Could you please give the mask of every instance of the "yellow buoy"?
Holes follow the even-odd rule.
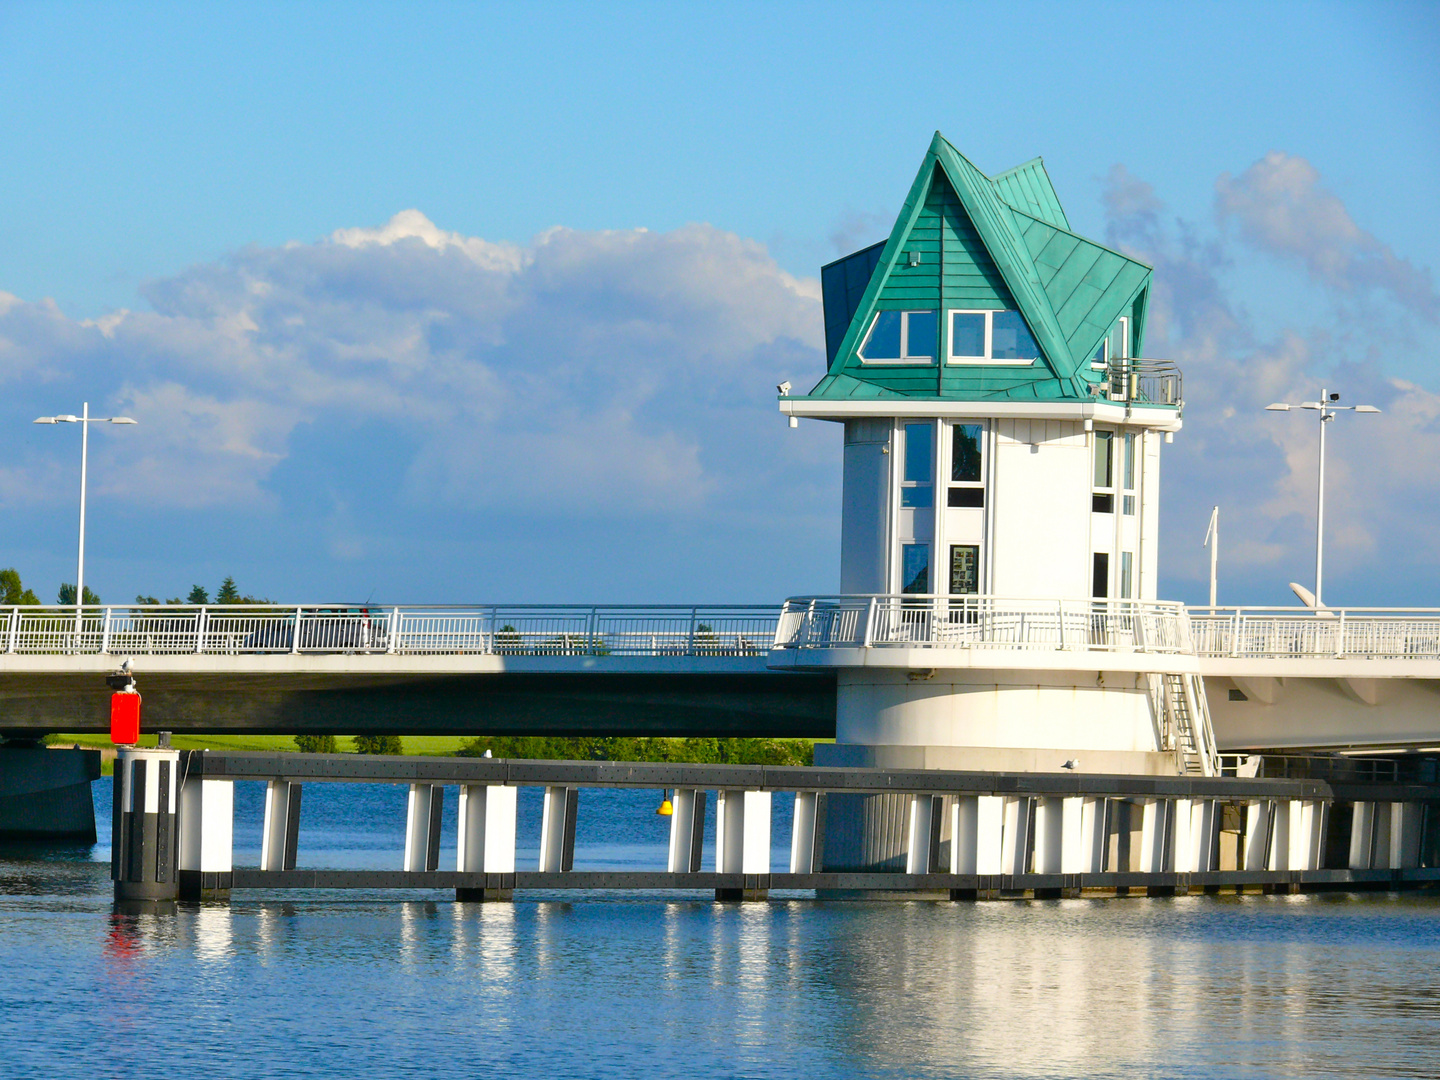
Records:
[[[673,816],[673,805],[667,793],[662,792],[662,801],[655,813],[661,816]]]

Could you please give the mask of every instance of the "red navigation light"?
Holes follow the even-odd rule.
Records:
[[[138,742],[140,733],[141,695],[135,692],[114,692],[111,699],[111,742],[117,745],[133,745]]]

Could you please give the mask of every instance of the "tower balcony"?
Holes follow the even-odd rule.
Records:
[[[1138,358],[1113,358],[1106,364],[1104,381],[1097,385],[1097,392],[1102,398],[1129,406],[1137,405],[1170,407],[1183,410],[1183,378],[1179,366],[1170,360]]]

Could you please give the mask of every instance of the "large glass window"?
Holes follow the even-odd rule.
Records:
[[[949,313],[950,323],[948,359],[954,363],[1003,363],[1030,364],[1040,356],[1040,350],[1022,314],[1013,310],[996,310],[974,311],[953,310]]]
[[[929,594],[929,544],[903,544],[902,549],[902,592],[908,594]]]
[[[904,451],[901,505],[905,507],[926,508],[933,506],[933,477],[934,455],[933,448],[934,426],[929,423],[910,423],[903,426]]]
[[[1129,599],[1133,597],[1133,552],[1122,552],[1120,567],[1120,598]]]
[[[937,313],[933,310],[916,311],[881,311],[877,313],[864,343],[858,352],[862,361],[900,363],[933,361],[938,334]]]
[[[982,453],[984,427],[979,424],[960,423],[952,425],[951,432],[952,444],[950,485],[946,504],[951,507],[982,507],[984,503],[983,468]]]

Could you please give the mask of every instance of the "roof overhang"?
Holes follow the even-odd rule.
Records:
[[[834,421],[872,417],[992,418],[1079,421],[1089,420],[1107,424],[1120,424],[1162,431],[1179,431],[1183,425],[1179,409],[1166,406],[1128,405],[1106,401],[967,400],[910,398],[822,399],[783,396],[778,402],[780,412],[786,416]]]

